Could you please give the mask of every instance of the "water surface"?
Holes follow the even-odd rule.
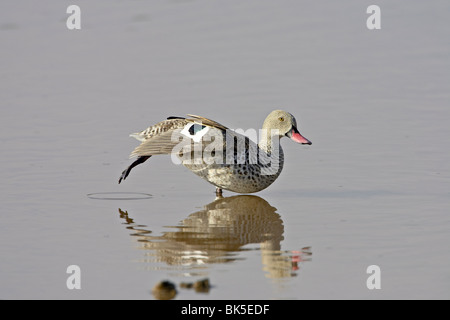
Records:
[[[208,278],[212,286],[207,294],[179,288],[175,299],[406,299],[450,297],[449,217],[450,191],[449,109],[450,57],[449,1],[395,3],[379,0],[382,13],[382,30],[368,31],[366,8],[373,3],[365,1],[332,2],[272,1],[76,1],[82,11],[82,30],[70,32],[65,26],[67,4],[47,0],[37,4],[26,1],[4,1],[0,4],[1,80],[0,98],[1,188],[2,221],[0,225],[0,299],[94,299],[155,299],[150,290],[160,281],[167,280],[177,284]],[[172,164],[169,157],[154,157],[134,170],[123,184],[116,184],[121,172],[131,163],[127,156],[138,143],[127,136],[172,115],[198,114],[218,121],[231,128],[258,129],[269,111],[282,108],[297,116],[300,132],[314,143],[309,147],[282,140],[286,161],[281,177],[268,189],[254,195],[224,194],[224,199],[215,199],[214,188],[185,169]],[[81,267],[81,290],[67,290],[67,267],[74,264]],[[369,290],[366,285],[368,265],[381,267],[381,290]],[[94,199],[88,195],[115,192],[151,196],[140,199]]]

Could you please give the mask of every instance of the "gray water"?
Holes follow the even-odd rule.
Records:
[[[68,30],[66,25],[68,1],[2,1],[0,5],[1,191],[2,221],[0,225],[0,299],[155,299],[150,290],[164,279],[177,285],[177,299],[450,299],[449,211],[450,197],[450,30],[448,1],[376,1],[381,9],[381,30],[368,30],[366,26],[368,1],[147,1],[75,1],[81,8],[81,30]],[[127,157],[138,143],[127,136],[169,117],[196,114],[211,118],[231,128],[258,129],[269,111],[282,108],[297,116],[300,132],[314,143],[310,146],[298,145],[287,139],[281,140],[286,159],[283,173],[270,188],[248,197],[225,191],[225,199],[215,201],[214,188],[165,156],[156,156],[133,170],[126,182],[116,184],[121,172],[132,162]],[[381,272],[381,289],[369,290],[366,284],[369,265],[379,265]],[[81,290],[69,290],[66,284],[70,264],[81,268]],[[212,287],[205,294],[178,287],[181,282],[194,282],[208,277]]]

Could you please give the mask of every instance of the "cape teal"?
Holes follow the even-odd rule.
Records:
[[[186,118],[180,117],[170,117],[138,133],[130,134],[142,143],[131,152],[131,157],[138,157],[120,176],[119,183],[126,179],[132,168],[144,162],[154,155],[163,154],[170,154],[174,163],[182,164],[194,173],[215,186],[217,194],[222,194],[222,189],[240,193],[252,193],[260,191],[271,185],[281,173],[284,162],[284,155],[279,140],[285,136],[298,143],[311,145],[311,142],[299,133],[296,120],[292,114],[281,110],[274,110],[267,116],[259,133],[259,142],[255,142],[248,137],[236,131],[230,129],[215,121],[200,116],[190,115]]]

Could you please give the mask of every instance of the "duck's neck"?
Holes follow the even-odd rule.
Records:
[[[259,148],[266,152],[266,153],[270,154],[274,152],[277,152],[276,148],[280,148],[280,142],[279,144],[280,136],[278,132],[278,131],[267,129],[263,127],[260,132],[260,140],[258,144]]]

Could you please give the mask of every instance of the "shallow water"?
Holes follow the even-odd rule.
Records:
[[[45,0],[33,5],[28,1],[1,1],[0,12],[1,107],[0,112],[2,222],[0,226],[0,299],[69,299],[118,298],[155,299],[150,290],[160,281],[168,280],[178,285],[176,299],[385,299],[450,298],[449,212],[450,196],[449,101],[450,55],[449,1],[396,3],[379,1],[382,12],[382,30],[368,31],[366,8],[373,3],[362,1],[309,3],[296,1],[191,1],[144,2],[100,1],[76,1],[82,12],[82,30],[70,32],[66,27],[67,5]],[[131,163],[127,156],[138,143],[127,136],[172,115],[199,114],[234,128],[260,128],[267,113],[280,107],[296,115],[301,133],[313,142],[312,146],[301,146],[285,139],[281,140],[286,159],[284,170],[272,187],[254,195],[237,195],[226,191],[223,199],[215,200],[214,188],[185,169],[172,164],[169,157],[159,156],[134,169],[126,181],[118,185],[119,174]],[[81,290],[68,290],[66,268],[77,264],[81,270]],[[368,290],[366,268],[377,264],[381,270],[381,290]],[[207,293],[178,287],[181,282],[194,282],[208,277],[212,287]]]

